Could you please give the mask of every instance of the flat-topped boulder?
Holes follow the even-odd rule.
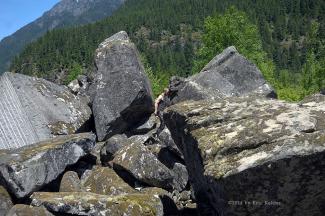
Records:
[[[202,69],[200,73],[194,75],[186,79],[177,77],[173,77],[170,82],[169,91],[170,99],[172,104],[183,101],[190,100],[198,100],[209,99],[214,100],[234,96],[242,96],[250,94],[258,94],[270,97],[276,97],[276,94],[273,89],[265,80],[260,70],[255,65],[240,54],[238,52],[235,47],[229,47],[214,58]]]
[[[99,141],[103,141],[116,134],[121,133],[138,123],[144,118],[149,116],[153,111],[153,102],[151,86],[149,81],[145,73],[144,68],[140,60],[140,56],[135,46],[130,40],[126,32],[119,32],[101,43],[95,53],[95,59],[96,69],[93,74],[93,83],[90,87],[89,93],[91,97],[92,105],[97,135]]]
[[[78,96],[73,95],[66,87],[55,84],[45,80],[20,74],[6,72],[0,78],[0,149],[8,149],[17,148],[25,146],[52,138],[56,135],[63,135],[72,134],[78,131],[82,131],[86,125],[91,116],[91,111],[87,104],[83,103]]]
[[[44,141],[17,149],[4,151],[0,151],[0,181],[8,190],[10,192],[18,198],[23,198],[35,191],[39,190],[46,185],[57,178],[60,174],[64,172],[67,167],[76,163],[81,157],[88,155],[93,147],[94,147],[96,138],[94,134],[90,133],[85,133],[83,134],[79,134],[63,136]]]
[[[163,216],[163,207],[158,195],[140,194],[133,194],[114,196],[109,196],[83,192],[73,192],[75,193],[67,192],[56,193],[38,192],[31,196],[33,206],[42,206],[53,212],[64,214],[81,215],[116,216],[124,215],[133,216],[145,215],[146,216]]]
[[[262,215],[322,215],[325,211],[323,204],[325,200],[325,194],[320,191],[325,191],[325,100],[321,100],[321,96],[314,97],[317,101],[308,100],[299,104],[289,103],[281,101],[252,96],[253,97],[229,98],[218,101],[183,102],[168,108],[163,115],[165,121],[176,143],[183,154],[198,204],[199,210],[203,215]]]

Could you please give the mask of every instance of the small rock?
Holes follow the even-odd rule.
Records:
[[[23,198],[31,193],[40,189],[44,186],[57,178],[62,173],[63,173],[67,166],[75,164],[82,157],[88,154],[94,146],[96,137],[91,133],[85,133],[83,134],[78,134],[58,137],[32,145],[9,151],[0,157],[0,178],[8,190],[18,198]]]
[[[60,186],[60,192],[80,192],[84,191],[81,186],[81,182],[77,173],[72,171],[68,171],[63,175]]]
[[[117,134],[108,139],[104,144],[102,148],[100,153],[101,161],[104,162],[108,162],[114,159],[114,154],[122,148],[126,146],[131,144],[131,142],[127,137],[126,135],[122,134]]]

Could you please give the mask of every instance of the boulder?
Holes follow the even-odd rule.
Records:
[[[12,200],[11,202],[11,198],[10,196],[4,187],[0,186],[0,215],[6,215],[6,213],[10,210],[13,205]]]
[[[91,116],[91,111],[87,104],[83,103],[78,96],[73,95],[66,87],[55,84],[42,79],[6,72],[0,78],[0,149],[8,149],[17,148],[29,145],[52,138],[56,135],[63,135],[72,134],[78,131],[82,131],[86,128],[87,122]]]
[[[173,184],[173,172],[160,162],[155,155],[151,153],[149,149],[145,146],[140,143],[131,143],[131,144],[121,149],[116,153],[113,161],[113,165],[114,169],[120,170],[124,170],[130,173],[136,179],[149,185],[166,189],[172,189],[174,185]]]
[[[80,192],[84,191],[84,190],[81,185],[81,182],[77,173],[73,171],[69,171],[65,173],[64,174],[61,180],[60,187],[59,191],[62,192]]]
[[[18,204],[11,208],[10,210],[6,216],[54,216],[53,214],[48,211],[43,207],[35,207],[26,205]]]
[[[156,128],[159,123],[159,120],[157,116],[153,114],[147,119],[144,119],[146,120],[135,128],[130,132],[134,135],[137,134],[143,134],[147,133],[152,130]]]
[[[229,47],[213,59],[203,68],[201,72],[186,79],[177,77],[173,77],[170,82],[169,89],[169,94],[168,103],[173,104],[183,101],[190,100],[196,100],[211,99],[215,100],[233,96],[242,96],[250,94],[258,94],[270,97],[276,97],[276,94],[270,85],[265,80],[260,70],[243,56],[239,54],[235,47]]]
[[[96,166],[90,172],[84,180],[83,178],[83,186],[88,192],[105,195],[123,195],[136,192],[133,188],[126,183],[116,174],[114,170],[107,167],[100,167]]]
[[[126,32],[119,32],[101,43],[95,53],[95,58],[96,70],[93,75],[94,79],[90,89],[90,93],[97,135],[99,141],[105,140],[115,134],[121,133],[138,123],[143,118],[150,115],[153,111],[153,102],[151,86],[149,81],[145,74],[143,65],[140,60],[140,56],[134,44],[130,41]]]
[[[143,215],[150,216],[163,216],[163,207],[159,197],[146,194],[134,194],[114,196],[109,196],[83,192],[81,193],[73,192],[75,193],[64,192],[60,193],[56,193],[36,192],[31,197],[33,206],[43,206],[52,212],[72,214],[73,215],[107,216],[118,216],[122,215],[135,216]]]
[[[75,164],[78,160],[89,153],[95,144],[95,135],[91,133],[86,133],[82,134],[79,134],[63,136],[40,142],[36,144],[0,153],[0,181],[5,185],[8,190],[18,198],[22,198],[40,189],[44,186],[57,178],[67,167],[67,166]]]
[[[183,153],[199,210],[202,215],[294,215],[300,216],[307,215],[323,215],[325,211],[324,205],[325,199],[325,194],[320,191],[325,191],[325,101],[314,102],[310,101],[305,103],[297,104],[263,98],[264,97],[250,96],[252,97],[230,98],[219,101],[182,102],[166,109],[163,115],[166,124],[170,130],[175,141]]]

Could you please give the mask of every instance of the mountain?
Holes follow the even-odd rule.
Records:
[[[325,74],[317,68],[325,68],[321,65],[310,67],[317,61],[322,58],[325,65],[325,0],[226,0],[222,1],[208,0],[129,0],[110,17],[93,24],[73,28],[54,30],[30,45],[12,62],[11,71],[45,78],[54,81],[65,83],[82,71],[92,71],[94,52],[100,42],[114,33],[125,30],[136,44],[147,64],[159,82],[165,85],[171,75],[187,76],[199,70],[192,70],[198,52],[201,48],[206,34],[205,21],[207,17],[219,15],[224,16],[226,10],[233,6],[248,16],[251,24],[255,26],[261,39],[262,49],[267,53],[267,57],[275,64],[269,67],[272,72],[272,79],[280,83],[280,99],[286,99],[283,94],[290,94],[290,100],[298,100],[309,93],[319,91],[318,87],[314,89],[309,87],[316,81],[318,86],[322,85],[322,78]],[[226,34],[224,28],[217,31],[222,35]],[[300,88],[302,77],[304,76],[304,87]],[[242,22],[240,19],[228,21]],[[232,19],[231,14],[226,19]],[[299,91],[306,88],[304,92]]]
[[[5,38],[0,42],[0,74],[7,69],[13,57],[18,54],[25,46],[27,44],[35,40],[43,35],[48,31],[59,28],[70,26],[80,25],[94,22],[111,15],[113,12],[123,4],[125,0],[62,0],[55,5],[52,9],[44,13],[41,17],[20,29],[12,35]]]

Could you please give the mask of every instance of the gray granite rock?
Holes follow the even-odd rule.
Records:
[[[95,56],[96,70],[93,75],[94,77],[93,83],[90,88],[90,92],[95,123],[98,140],[102,141],[116,134],[122,133],[139,122],[145,117],[150,115],[153,111],[153,102],[151,86],[148,79],[145,74],[143,65],[141,63],[139,54],[135,46],[129,39],[126,32],[119,32],[101,43],[96,51]]]
[[[95,144],[95,135],[91,133],[85,133],[83,134],[78,134],[58,137],[32,145],[13,150],[2,152],[0,152],[0,179],[7,189],[18,198],[22,198],[40,189],[44,186],[57,178],[62,173],[63,173],[67,166],[75,164],[80,158],[88,154]]]
[[[167,109],[163,114],[166,124],[170,130],[175,141],[184,156],[190,179],[198,204],[199,212],[203,215],[281,215],[286,216],[323,215],[325,211],[324,205],[325,199],[325,175],[325,102],[318,97],[317,101],[310,100],[297,104],[251,96],[252,97],[231,98],[215,101],[182,102]]]
[[[48,211],[43,207],[35,207],[26,205],[18,204],[11,208],[10,210],[6,216],[54,216],[53,214]]]
[[[6,213],[10,210],[13,205],[12,201],[10,196],[4,187],[0,186],[0,215],[6,215]]]
[[[70,193],[68,192],[56,193],[36,192],[31,197],[33,206],[43,206],[52,211],[63,214],[66,213],[74,215],[104,216],[119,216],[123,215],[130,216],[137,216],[141,215],[152,216],[163,216],[163,207],[158,195],[142,194],[133,194],[114,196],[101,195],[87,192],[77,193],[78,192]]]
[[[62,192],[80,192],[84,191],[84,190],[81,185],[81,182],[77,173],[73,171],[69,171],[65,173],[64,174],[61,180],[60,187],[59,191]]]
[[[149,185],[166,189],[172,189],[174,185],[173,184],[173,172],[160,162],[154,154],[150,152],[148,148],[140,143],[131,143],[131,144],[121,149],[116,153],[113,161],[113,165],[114,169],[120,170],[124,170],[130,173],[136,179]]]
[[[83,184],[82,184],[86,191],[93,193],[105,195],[120,195],[134,193],[137,191],[134,189],[125,182],[117,175],[113,169],[107,167],[103,167],[95,166],[86,177],[82,180]]]
[[[0,149],[6,149],[17,148],[45,140],[51,138],[55,135],[61,135],[72,134],[78,131],[82,131],[86,125],[91,116],[91,111],[87,104],[83,103],[81,99],[70,92],[67,87],[57,85],[42,79],[6,72],[0,78]]]
[[[239,54],[235,47],[229,47],[213,59],[203,68],[201,72],[186,79],[177,77],[173,77],[170,82],[169,91],[170,102],[168,103],[174,104],[178,102],[189,100],[218,99],[233,96],[242,96],[250,94],[258,94],[270,97],[277,97],[273,89],[265,80],[260,70],[243,56]]]

